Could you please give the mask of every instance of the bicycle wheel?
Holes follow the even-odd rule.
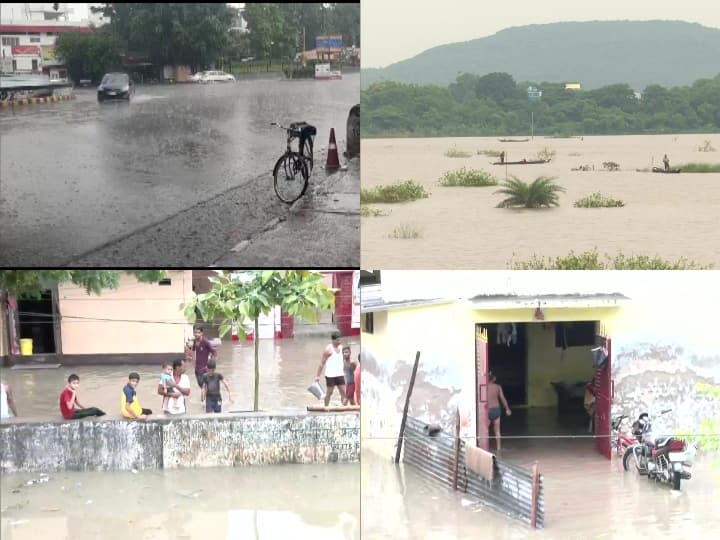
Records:
[[[301,156],[294,152],[290,152],[280,157],[276,163],[273,171],[274,183],[274,187],[276,194],[281,201],[290,204],[299,199],[305,192],[307,188],[309,175],[306,162]]]
[[[306,162],[309,174],[311,174],[313,169],[313,141],[311,137],[309,137],[304,141],[303,148],[300,149],[302,154],[308,158]]]

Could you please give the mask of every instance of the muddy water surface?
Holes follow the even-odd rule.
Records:
[[[163,471],[81,473],[75,472],[51,473],[47,482],[27,485],[40,475],[19,474],[2,476],[0,519],[2,540],[123,540],[130,538],[153,540],[187,539],[214,540],[236,539],[269,540],[286,537],[290,531],[291,538],[318,540],[360,540],[359,465],[327,465],[294,465],[225,469],[204,469]]]
[[[705,538],[708,532],[720,528],[720,469],[711,467],[710,460],[701,456],[693,471],[693,479],[683,483],[681,492],[674,492],[666,485],[655,484],[633,473],[625,473],[619,460],[607,461],[588,450],[586,441],[572,443],[566,440],[529,451],[508,448],[502,458],[525,466],[538,459],[545,486],[545,529],[533,530],[486,507],[462,493],[455,493],[427,480],[410,465],[393,466],[387,452],[380,455],[363,447],[362,478],[362,539],[469,538],[523,539],[626,539],[639,534],[648,538]]]
[[[663,154],[667,153],[673,167],[688,162],[720,163],[720,152],[699,152],[697,148],[709,139],[715,148],[720,148],[720,135],[601,136],[578,139],[549,139],[538,137],[526,143],[501,143],[494,138],[373,139],[362,141],[363,160],[361,176],[364,189],[411,178],[432,191],[430,198],[410,203],[374,206],[391,214],[385,217],[364,218],[362,224],[362,262],[368,268],[467,268],[504,269],[513,258],[517,261],[529,260],[533,255],[556,256],[598,248],[599,253],[656,254],[668,259],[687,258],[704,265],[720,265],[720,255],[712,246],[720,244],[720,232],[715,224],[720,196],[720,173],[666,175],[635,171],[640,168],[662,165]],[[559,209],[513,210],[495,208],[503,196],[493,193],[499,188],[448,188],[437,185],[443,173],[463,168],[483,169],[501,179],[513,174],[526,182],[541,176],[553,176],[568,191],[560,195]],[[557,154],[550,164],[502,167],[491,165],[497,159],[477,154],[478,150],[506,150],[508,160],[532,159],[546,147]],[[596,191],[625,202],[624,208],[586,209],[572,207],[575,201]],[[411,240],[389,239],[388,235],[403,223],[420,232],[422,238]],[[469,158],[449,158],[443,154],[452,147],[472,153]],[[618,163],[622,170],[615,172],[603,171],[602,163],[610,161]],[[585,172],[570,170],[585,165],[595,166],[595,171]]]
[[[0,373],[2,379],[10,384],[14,391],[19,414],[24,417],[59,419],[59,396],[71,373],[79,374],[81,381],[79,396],[82,405],[99,407],[109,414],[120,414],[120,394],[130,371],[136,371],[142,376],[137,390],[140,404],[158,414],[161,410],[162,398],[156,392],[162,366],[158,364],[133,366],[62,366],[56,369],[3,369]],[[277,340],[260,340],[260,408],[266,410],[305,410],[308,405],[319,403],[306,389],[314,380],[323,348],[330,341],[325,338],[301,338]],[[254,391],[254,351],[252,343],[223,342],[220,348],[217,371],[223,374],[232,392],[233,403],[227,402],[227,393],[223,390],[223,411],[252,410]],[[194,375],[194,368],[191,364],[187,370],[192,386],[188,408],[188,413],[205,413],[204,404],[200,402],[200,391]],[[346,338],[354,350],[359,350],[359,345],[352,342],[359,338]],[[335,393],[333,404],[341,404]]]

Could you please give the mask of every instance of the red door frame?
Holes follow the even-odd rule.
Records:
[[[480,324],[475,324],[475,345],[476,397],[476,443],[477,447],[489,451],[489,422],[487,396],[487,391],[489,382],[488,377],[488,338],[487,329],[482,327]]]
[[[612,379],[612,371],[611,360],[612,356],[611,341],[610,337],[598,336],[600,344],[604,344],[607,350],[607,359],[603,367],[596,368],[594,377],[595,403],[595,445],[596,451],[608,459],[611,459],[611,422],[610,418],[611,414],[612,401],[614,397],[614,382]]]

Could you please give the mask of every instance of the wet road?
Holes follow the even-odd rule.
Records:
[[[268,125],[273,122],[307,121],[317,126],[316,160],[325,161],[320,149],[327,145],[330,128],[335,127],[338,147],[343,150],[348,110],[359,101],[359,74],[348,74],[340,81],[288,81],[275,79],[239,80],[236,84],[156,86],[139,86],[133,102],[97,104],[93,90],[79,90],[76,100],[46,105],[36,105],[3,112],[0,152],[0,265],[66,265],[97,249],[171,217],[227,191],[242,186],[235,213],[213,216],[213,207],[202,209],[209,218],[206,223],[201,216],[166,233],[182,242],[190,254],[214,233],[212,221],[237,221],[276,214],[285,207],[274,197],[270,171],[285,147],[284,132]],[[144,264],[132,250],[116,254],[131,266]]]
[[[462,493],[455,493],[427,480],[411,466],[390,464],[389,451],[381,455],[369,450],[363,441],[362,460],[362,539],[415,539],[476,538],[485,537],[503,539],[624,539],[638,534],[650,538],[702,538],[710,531],[720,528],[720,468],[712,468],[709,457],[699,455],[693,471],[693,479],[682,483],[682,491],[674,492],[666,485],[655,484],[633,473],[624,473],[620,460],[608,461],[582,449],[591,442],[554,442],[541,451],[526,453],[519,449],[506,452],[502,459],[527,465],[530,460],[538,459],[545,484],[545,529],[535,531],[488,508]]]
[[[159,365],[114,366],[65,366],[55,369],[0,369],[0,377],[12,386],[20,416],[36,418],[59,418],[59,395],[72,372],[80,375],[79,399],[84,406],[96,406],[113,415],[119,415],[120,394],[130,371],[138,372],[141,378],[137,391],[141,405],[160,414],[162,399],[156,392],[161,369]],[[306,410],[306,406],[320,403],[307,391],[307,387],[313,382],[323,348],[328,342],[328,338],[303,338],[260,341],[260,410]],[[223,388],[223,411],[245,411],[253,409],[254,389],[254,351],[252,343],[222,342],[216,370],[223,374],[232,392],[233,405],[226,400],[226,393]],[[200,402],[200,392],[196,382],[192,365],[188,371],[192,386],[188,407],[188,413],[205,413],[204,404]],[[358,338],[346,338],[353,350],[359,350]],[[332,403],[340,405],[336,393]]]
[[[318,540],[360,540],[359,464],[329,464],[325,465],[292,465],[238,468],[127,472],[67,472],[51,474],[48,482],[27,486],[26,481],[40,475],[19,474],[2,476],[0,519],[0,536],[5,540],[88,540],[101,538],[111,540],[132,538],[152,540],[181,539],[213,540],[237,539],[268,540],[287,537],[290,530],[292,538]],[[319,497],[307,497],[314,492]]]

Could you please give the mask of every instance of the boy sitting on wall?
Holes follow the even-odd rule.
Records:
[[[139,383],[140,377],[136,372],[129,373],[128,382],[123,389],[121,397],[121,412],[124,417],[130,419],[144,420],[149,415],[153,413],[150,409],[143,409],[140,405],[136,395],[136,388]]]

